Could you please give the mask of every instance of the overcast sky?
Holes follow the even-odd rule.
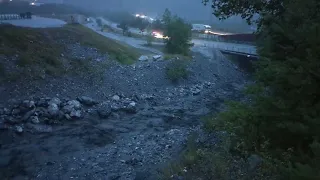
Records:
[[[210,6],[205,7],[202,3],[202,0],[64,0],[66,1],[75,3],[81,6],[86,7],[90,9],[97,9],[102,10],[106,9],[113,10],[118,10],[129,11],[135,13],[145,13],[146,15],[153,16],[161,15],[165,8],[169,8],[172,12],[177,14],[182,17],[191,21],[207,21],[205,22],[211,21],[215,22],[217,19],[212,15],[211,11]],[[240,22],[242,22],[241,18],[234,18],[233,20]]]

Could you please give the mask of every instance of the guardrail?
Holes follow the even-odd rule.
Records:
[[[254,47],[245,47],[235,46],[225,43],[227,44],[218,44],[208,43],[203,45],[206,47],[211,47],[221,50],[233,52],[244,53],[253,55],[257,55],[256,48]]]
[[[0,14],[0,20],[9,20],[24,19],[31,19],[31,15],[33,15],[29,12],[25,13],[15,14]]]
[[[202,39],[211,41],[224,42],[239,44],[255,45],[255,42],[244,41],[228,40],[223,38],[219,35],[211,34],[202,34],[194,33],[193,36],[193,38]]]

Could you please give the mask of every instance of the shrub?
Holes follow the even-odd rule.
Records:
[[[187,65],[185,61],[181,60],[174,60],[174,61],[168,64],[166,70],[166,74],[167,78],[173,82],[177,82],[178,80],[187,78],[189,73],[187,69]]]
[[[165,25],[165,29],[164,36],[170,37],[168,38],[170,39],[166,39],[166,46],[165,46],[168,53],[176,54],[189,55],[190,49],[193,45],[191,41],[192,36],[191,25],[186,23],[183,19],[178,17],[179,16],[171,16],[170,10],[166,10],[166,11],[163,16],[164,21]]]
[[[319,73],[320,45],[319,31],[320,23],[320,12],[318,8],[320,4],[319,0],[273,1],[256,1],[248,4],[238,1],[219,0],[213,2],[214,13],[222,19],[239,14],[250,23],[254,13],[260,13],[258,34],[260,38],[258,51],[260,56],[258,68],[256,72],[256,85],[248,89],[250,102],[243,102],[231,103],[228,110],[212,120],[212,127],[216,128],[221,127],[234,135],[240,150],[249,152],[256,151],[281,161],[285,164],[291,164],[291,166],[284,166],[287,170],[285,176],[291,177],[285,179],[300,179],[311,180],[320,178],[319,151],[320,128],[319,124],[320,110],[320,88],[319,83],[320,77]]]
[[[96,22],[99,27],[102,27],[102,20],[100,19],[96,19]]]

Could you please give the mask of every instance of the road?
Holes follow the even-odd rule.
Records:
[[[98,31],[100,30],[95,21],[92,22],[84,25],[91,29],[100,34],[111,39],[113,39],[127,44],[136,48],[137,48],[152,52],[153,53],[162,55],[163,53],[160,51],[153,48],[150,48],[143,45],[146,44],[146,41],[141,39],[134,38],[125,36],[123,36],[120,34],[105,32]],[[162,45],[163,43],[154,42],[153,44],[155,44]]]
[[[221,50],[238,52],[243,53],[251,54],[255,55],[257,54],[256,49],[256,47],[252,45],[242,44],[230,43],[222,42],[212,41],[197,39],[193,39],[192,41],[196,47],[197,46],[209,47],[215,48]],[[122,29],[118,28],[116,23],[109,21],[101,17],[98,18],[101,19],[101,20],[103,24],[106,24],[115,29],[120,30]],[[129,28],[129,31],[136,34],[140,34],[141,36],[140,30],[139,30],[135,28]],[[90,18],[93,19],[95,22],[95,18]],[[146,42],[144,41],[143,41],[144,43]]]

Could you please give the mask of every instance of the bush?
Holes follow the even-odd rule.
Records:
[[[122,29],[123,33],[123,35],[127,34],[129,32],[128,29],[129,31],[128,23],[124,21],[123,21],[117,26]]]
[[[187,69],[187,63],[182,60],[174,60],[174,61],[168,64],[166,70],[166,74],[167,78],[171,80],[172,82],[176,82],[181,79],[185,79],[187,78],[189,73]]]
[[[286,167],[285,179],[303,179],[307,180],[320,179],[319,149],[320,129],[319,123],[320,111],[320,88],[319,84],[320,76],[320,56],[319,52],[320,48],[319,28],[320,24],[320,12],[318,8],[320,4],[318,0],[275,1],[259,2],[252,4],[241,3],[236,1],[221,0],[213,5],[214,13],[222,18],[226,18],[232,15],[240,14],[250,22],[255,13],[264,12],[260,15],[258,35],[260,39],[259,46],[259,53],[260,57],[258,70],[256,72],[256,85],[247,89],[250,101],[246,103],[241,102],[231,103],[228,110],[220,114],[217,118],[213,118],[210,127],[216,129],[220,127],[230,132],[238,142],[237,148],[244,152],[256,151],[281,161],[285,164],[292,164]]]
[[[96,19],[96,22],[99,27],[102,27],[102,20],[100,19]]]
[[[166,10],[166,11],[163,16],[165,26],[165,30],[164,35],[165,36],[169,37],[169,39],[166,39],[166,46],[165,46],[168,53],[176,54],[189,55],[190,49],[193,45],[191,42],[192,34],[191,28],[192,28],[190,24],[188,24],[182,19],[177,16],[171,16],[170,10]]]

